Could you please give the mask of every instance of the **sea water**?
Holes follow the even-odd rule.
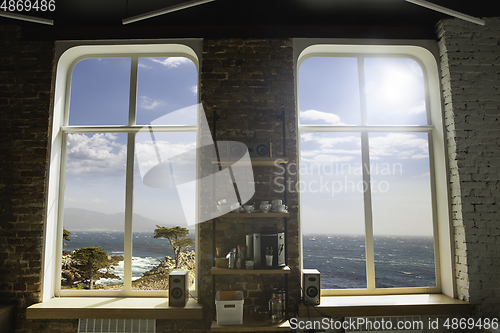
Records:
[[[374,236],[375,279],[377,288],[432,287],[436,286],[435,277],[434,246],[432,237],[419,236]],[[366,288],[366,260],[364,235],[311,235],[303,235],[303,268],[317,268],[321,274],[321,289],[329,289]],[[142,274],[156,266],[167,256],[174,257],[169,241],[162,238],[154,239],[154,232],[134,232],[132,241],[133,245],[132,256],[132,281],[140,278]],[[110,255],[123,255],[124,233],[116,231],[75,231],[70,234],[71,241],[65,241],[66,245],[63,250],[69,251],[86,246],[101,246]],[[114,265],[110,272],[120,277],[120,279],[100,279],[97,284],[123,283],[123,260],[118,265]]]

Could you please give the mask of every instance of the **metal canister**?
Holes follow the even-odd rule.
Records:
[[[229,259],[228,268],[229,268],[233,269],[236,268],[236,259],[237,252],[236,248],[234,248],[230,251],[229,255]]]

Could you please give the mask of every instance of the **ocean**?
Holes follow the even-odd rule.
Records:
[[[435,287],[435,271],[433,241],[432,237],[402,236],[376,236],[374,239],[376,288]],[[364,236],[360,235],[310,235],[303,235],[304,250],[303,255],[304,268],[314,268],[319,270],[321,274],[321,289],[330,289],[366,288],[366,266]],[[132,263],[132,281],[140,278],[144,272],[159,264],[160,260],[167,256],[174,257],[168,240],[160,238],[154,239],[154,232],[134,232],[133,236]],[[123,232],[105,231],[98,232],[80,231],[73,231],[70,236],[71,241],[65,241],[66,245],[63,250],[69,251],[86,246],[101,246],[110,255],[123,255]],[[123,261],[110,270],[121,279],[101,279],[98,284],[120,283],[123,276]]]
[[[400,236],[374,236],[375,278],[376,288],[432,287],[436,287],[433,241],[432,237]],[[303,257],[304,268],[314,268],[319,270],[321,274],[321,289],[330,289],[366,288],[366,267],[364,235],[303,235],[304,250]]]

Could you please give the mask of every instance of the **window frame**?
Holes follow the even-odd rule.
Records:
[[[299,135],[306,132],[351,132],[360,134],[362,145],[362,155],[369,150],[368,133],[373,132],[422,132],[428,134],[429,155],[431,172],[431,191],[433,211],[433,228],[436,287],[404,288],[375,288],[373,249],[373,225],[371,217],[365,218],[366,259],[367,267],[366,273],[367,281],[367,289],[330,289],[321,291],[321,296],[348,295],[368,295],[434,293],[443,293],[451,297],[456,295],[453,274],[454,270],[451,220],[447,155],[441,96],[437,50],[434,41],[405,41],[341,40],[319,39],[294,39],[294,69],[296,80],[297,127]],[[423,71],[426,96],[427,114],[427,125],[397,125],[393,126],[369,125],[365,122],[360,125],[342,125],[338,126],[320,125],[300,125],[298,83],[300,65],[307,59],[313,57],[350,57],[358,59],[358,69],[360,57],[408,58],[414,60],[421,66]],[[371,204],[371,192],[364,196],[365,212],[372,209],[366,207],[366,203]],[[299,158],[300,162],[300,136],[297,141]],[[362,156],[363,164],[369,161],[367,156]],[[303,256],[301,251],[300,263],[303,267]],[[300,231],[300,242],[303,247],[302,233]],[[363,180],[367,180],[363,171]],[[362,116],[361,121],[368,119]]]
[[[190,40],[167,40],[150,42],[146,41],[131,41],[123,43],[97,42],[80,43],[64,42],[56,43],[56,60],[55,87],[51,130],[49,170],[48,175],[47,208],[44,232],[42,290],[42,301],[58,296],[140,297],[168,297],[168,291],[147,290],[149,291],[132,290],[131,279],[132,247],[133,172],[134,164],[135,134],[145,127],[142,125],[136,125],[137,105],[137,87],[138,59],[142,57],[185,57],[193,61],[197,69],[197,86],[200,87],[200,64],[202,45],[201,38]],[[62,220],[64,208],[63,196],[65,184],[65,175],[67,136],[73,133],[127,133],[126,189],[125,198],[124,260],[131,263],[125,266],[124,277],[124,289],[120,291],[94,290],[69,290],[61,289],[61,270],[63,225]],[[71,87],[71,77],[75,66],[79,61],[91,58],[131,58],[131,65],[128,125],[69,126],[69,106]],[[198,125],[150,125],[156,132],[198,132]],[[198,248],[198,223],[195,223],[195,247]],[[199,257],[196,252],[196,271],[198,272]],[[197,93],[197,104],[200,100],[200,94]],[[197,289],[198,276],[194,282]],[[199,193],[196,188],[196,201]],[[194,289],[191,294],[197,294]]]

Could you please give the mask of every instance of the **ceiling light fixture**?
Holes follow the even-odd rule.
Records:
[[[29,16],[13,13],[2,11],[0,11],[0,16],[3,17],[31,22],[49,25],[53,25],[54,21],[52,20],[36,17]]]
[[[406,1],[420,6],[452,16],[480,25],[485,25],[485,21],[481,19],[465,14],[456,11],[436,4],[423,0],[404,0]]]
[[[195,0],[193,1],[189,1],[176,5],[153,11],[139,15],[128,18],[122,20],[123,25],[131,23],[150,18],[177,11],[195,6],[211,2],[216,0]]]

